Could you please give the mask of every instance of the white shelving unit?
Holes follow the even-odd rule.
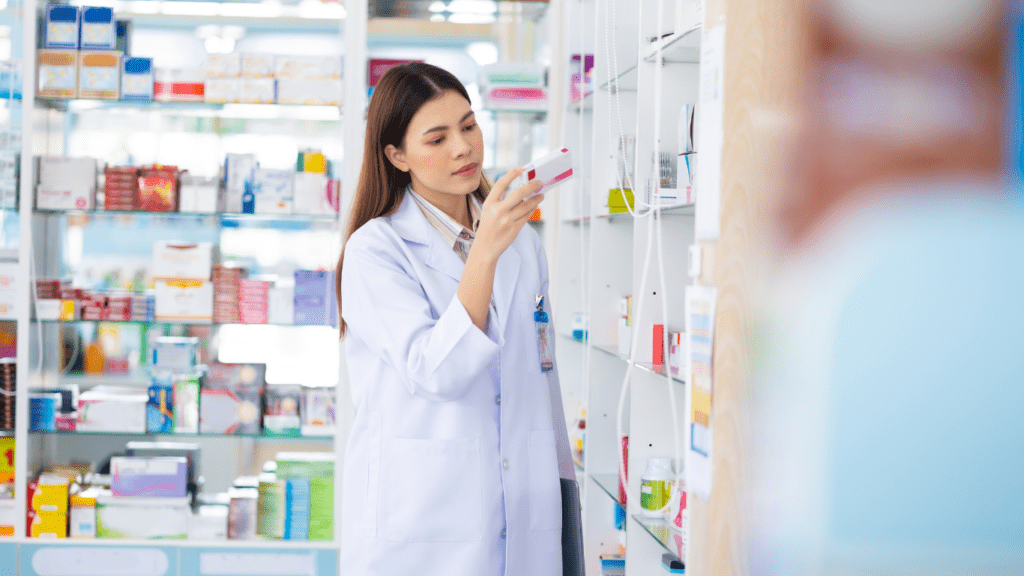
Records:
[[[340,530],[341,468],[352,405],[343,360],[339,372],[336,401],[339,433],[332,436],[288,438],[247,436],[233,437],[198,434],[166,435],[39,433],[29,430],[29,393],[34,388],[52,384],[55,380],[74,381],[75,377],[61,377],[44,364],[42,374],[35,369],[39,353],[36,339],[42,331],[44,349],[56,343],[49,334],[61,323],[33,321],[31,311],[30,260],[36,258],[35,276],[46,276],[59,262],[60,241],[53,245],[58,221],[69,217],[136,216],[144,214],[172,219],[185,218],[213,228],[240,223],[258,227],[281,222],[318,224],[340,228],[349,202],[346,196],[340,217],[272,216],[225,214],[132,213],[95,211],[59,212],[35,210],[35,155],[66,153],[67,135],[73,123],[51,121],[56,116],[85,115],[95,111],[124,113],[125,123],[132,123],[131,114],[160,114],[234,119],[322,121],[335,123],[337,139],[344,147],[343,190],[353,191],[358,173],[364,131],[366,48],[367,0],[351,0],[331,14],[303,15],[296,6],[284,6],[287,18],[252,17],[252,7],[228,2],[204,2],[213,12],[205,19],[179,14],[131,14],[115,8],[119,15],[150,25],[193,28],[207,20],[264,28],[285,27],[290,34],[310,33],[343,35],[347,75],[343,106],[306,106],[186,103],[137,103],[90,100],[45,100],[36,98],[37,15],[46,7],[42,0],[13,0],[2,16],[12,29],[11,59],[21,61],[21,100],[9,100],[6,131],[21,132],[20,165],[17,307],[17,383],[15,443],[15,535],[0,538],[0,564],[12,574],[30,576],[45,573],[40,567],[55,558],[95,574],[108,573],[88,563],[102,557],[120,563],[121,573],[136,561],[142,573],[159,576],[209,573],[199,567],[228,562],[244,573],[274,575],[299,573],[326,576],[337,575],[337,540]],[[335,473],[334,541],[230,541],[49,540],[26,538],[26,489],[31,474],[73,436],[75,443],[156,439],[215,444],[215,449],[227,443],[257,444],[274,443],[286,450],[333,447],[339,463]],[[147,380],[136,374],[95,379],[77,377],[83,385],[99,382],[138,386]],[[324,338],[337,338],[336,332],[326,327]]]
[[[627,576],[663,575],[662,555],[667,553],[686,561],[685,531],[672,530],[666,520],[644,518],[640,506],[640,478],[649,457],[675,457],[677,442],[681,458],[686,444],[685,377],[653,363],[653,327],[667,317],[667,331],[685,331],[684,289],[689,284],[687,247],[694,244],[694,205],[673,205],[656,211],[643,204],[656,173],[651,165],[656,152],[679,154],[676,132],[681,108],[698,99],[698,69],[702,23],[697,20],[699,1],[666,1],[659,20],[657,0],[569,0],[565,3],[567,54],[594,54],[593,93],[575,103],[568,103],[562,132],[568,148],[581,151],[580,178],[564,188],[558,239],[557,322],[564,334],[574,313],[587,313],[590,333],[584,343],[565,335],[560,338],[563,386],[575,385],[581,390],[586,411],[584,470],[579,472],[584,489],[583,514],[587,574],[601,574],[599,557],[625,548]],[[606,204],[610,191],[622,187],[619,142],[621,136],[635,137],[636,149],[631,167],[636,213],[610,214]],[[617,432],[619,401],[629,375],[621,426],[629,441],[625,533],[615,530],[615,509],[619,502],[618,475],[621,445]],[[618,329],[619,299],[632,295],[635,348],[630,355],[620,353]],[[646,280],[642,278],[649,240],[661,233],[662,254],[654,241]],[[673,398],[679,420],[674,427],[671,407]],[[578,378],[564,365],[581,366]],[[659,66],[661,74],[660,95],[654,77]],[[641,285],[646,288],[638,315]],[[660,123],[654,117],[660,100]]]

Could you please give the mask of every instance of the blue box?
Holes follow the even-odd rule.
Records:
[[[80,36],[79,47],[83,50],[114,50],[116,46],[116,26],[113,9],[109,7],[81,7],[80,12]]]
[[[56,416],[58,408],[61,404],[61,395],[58,393],[38,393],[30,395],[30,429],[34,431],[56,431]]]
[[[300,270],[295,272],[294,315],[294,324],[299,325],[335,325],[337,321],[337,303],[334,294],[334,271],[314,271]]]
[[[173,433],[173,392],[174,388],[172,379],[154,377],[153,381],[148,390],[149,399],[147,404],[146,421],[147,433]]]
[[[122,78],[121,99],[125,101],[153,101],[154,78],[151,58],[139,58],[124,56],[122,63]]]
[[[78,7],[60,4],[47,4],[45,30],[45,47],[51,49],[78,49],[80,38],[80,11]]]

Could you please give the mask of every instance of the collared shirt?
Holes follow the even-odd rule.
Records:
[[[435,206],[418,194],[409,186],[407,190],[431,225],[440,233],[446,244],[451,246],[465,264],[479,224],[482,207],[480,201],[474,195],[470,195],[469,206],[471,220],[473,224],[472,230],[465,227],[443,211]]]

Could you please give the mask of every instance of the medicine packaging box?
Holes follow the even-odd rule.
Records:
[[[120,96],[120,74],[122,62],[122,54],[117,51],[80,51],[79,55],[78,88],[78,98],[89,99],[95,99],[118,100]]]
[[[200,429],[202,433],[235,434],[260,434],[262,427],[263,399],[265,384],[265,364],[231,364],[211,363],[201,392],[200,413]]]
[[[37,189],[37,208],[52,210],[78,210],[92,209],[95,204],[95,198],[97,175],[97,161],[91,158],[74,158],[46,156],[39,159],[39,183]]]
[[[317,271],[299,270],[294,273],[295,281],[295,292],[294,303],[295,325],[334,325],[337,320],[337,305],[333,296],[334,272],[330,271]]]
[[[204,71],[206,78],[236,78],[240,75],[241,69],[241,56],[237,53],[229,54],[211,54],[207,55]]]
[[[238,102],[254,104],[271,104],[276,102],[276,81],[272,78],[242,78],[239,85],[239,91]]]
[[[143,58],[124,56],[122,66],[121,99],[127,101],[152,101],[154,97],[154,78],[151,58]]]
[[[78,85],[78,54],[77,50],[45,49],[37,51],[38,83],[38,96],[42,98],[76,98]]]
[[[175,374],[174,379],[174,433],[199,433],[199,407],[201,383],[201,376],[197,374]]]
[[[325,541],[333,540],[334,481],[329,478],[311,478],[310,483],[310,507],[308,540]]]
[[[109,7],[81,7],[80,41],[79,46],[81,50],[115,50],[117,37],[114,13],[113,9]]]
[[[153,381],[148,390],[149,399],[147,407],[147,433],[173,433],[173,383],[154,375]]]
[[[45,47],[49,49],[68,49],[75,50],[79,48],[80,32],[80,21],[81,13],[78,6],[51,3],[47,5],[45,25]]]
[[[324,56],[294,56],[280,55],[275,57],[275,63],[274,76],[279,80],[340,80],[342,76],[342,61],[340,57]]]
[[[338,213],[337,187],[333,185],[333,181],[325,174],[312,172],[297,172],[293,174],[294,188],[294,210],[296,214],[323,215],[333,215]]]
[[[104,494],[97,496],[96,516],[96,538],[133,539],[187,539],[190,514],[189,498],[127,498]]]
[[[205,82],[205,86],[204,101],[210,103],[236,103],[240,101],[241,89],[241,80],[238,78],[207,78]]]
[[[180,177],[179,204],[179,211],[186,213],[216,213],[223,210],[223,197],[221,185],[219,179],[195,176],[185,173]]]
[[[198,361],[198,353],[199,339],[195,337],[183,337],[161,336],[156,338],[152,345],[149,361],[154,368],[164,371],[177,372],[189,372],[193,371]]]
[[[335,429],[335,387],[311,387],[306,388],[301,409],[302,421],[302,435],[307,436],[333,436]]]
[[[148,400],[148,393],[126,393],[90,390],[81,393],[79,397],[76,430],[83,432],[120,432],[144,434],[146,430],[146,412]]]
[[[253,488],[236,488],[229,489],[228,534],[228,539],[235,540],[243,540],[254,539],[257,534],[258,512],[258,490]]]
[[[39,512],[32,510],[27,514],[28,530],[28,536],[32,538],[53,538],[62,539],[67,537],[68,523],[68,516],[67,512],[60,513],[54,512]]]
[[[294,288],[289,286],[281,286],[279,287],[271,287],[268,296],[268,323],[278,325],[289,325],[294,324]]]
[[[261,537],[279,539],[283,538],[284,532],[285,488],[285,481],[278,480],[275,473],[264,473],[259,476],[257,512],[257,534]]]
[[[303,396],[303,390],[301,386],[295,385],[269,385],[266,389],[266,398],[264,418],[264,428],[266,434],[276,436],[299,436],[301,432],[301,407]]]
[[[285,497],[284,540],[308,540],[309,530],[311,501],[310,486],[310,479],[287,479],[285,485]]]
[[[181,102],[204,102],[205,75],[203,69],[199,68],[181,69],[154,68],[154,99],[158,101]]]
[[[51,474],[42,474],[34,481],[29,483],[26,494],[29,508],[37,512],[44,512],[66,514],[68,510],[69,500],[69,481],[63,477]]]
[[[227,506],[217,505],[201,505],[191,516],[188,528],[188,540],[227,540],[229,510]]]
[[[274,77],[275,61],[275,56],[270,54],[244,53],[241,56],[240,71],[241,76],[247,78],[267,78],[271,79]]]
[[[254,213],[269,214],[291,214],[293,210],[294,193],[293,184],[293,172],[285,170],[276,170],[257,168],[254,172],[252,191],[254,196],[255,206]]]
[[[282,104],[314,105],[327,106],[340,106],[343,101],[343,84],[341,80],[335,79],[319,79],[315,80],[299,79],[277,79],[277,103]]]
[[[183,457],[125,457],[115,456],[110,459],[111,489],[114,496],[119,497],[172,498],[185,496],[187,488],[187,459]]]
[[[99,490],[91,488],[79,493],[71,495],[70,502],[69,525],[69,537],[74,538],[96,538],[96,501]]]
[[[155,280],[210,280],[214,258],[214,248],[212,242],[195,242],[159,241],[154,243],[151,272]]]
[[[155,281],[155,291],[156,295],[155,314],[157,321],[204,323],[212,323],[213,317],[213,281],[187,280]]]
[[[258,165],[255,154],[234,154],[228,153],[225,159],[224,178],[225,210],[229,213],[243,213],[243,197],[247,191],[251,191],[255,171]]]

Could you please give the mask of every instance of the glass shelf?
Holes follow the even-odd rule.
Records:
[[[146,437],[205,438],[252,439],[256,440],[287,441],[310,441],[314,442],[333,441],[335,436],[278,436],[259,434],[234,434],[196,433],[176,433],[172,432],[162,433],[113,432],[75,431],[46,431],[30,430],[28,434],[46,436],[115,436]]]
[[[643,527],[646,532],[652,537],[668,552],[673,555],[678,559],[685,560],[686,549],[683,543],[683,537],[681,533],[671,528],[671,524],[663,519],[657,519],[647,518],[636,514],[631,517]]]
[[[305,221],[328,222],[338,221],[338,215],[275,214],[212,213],[174,212],[134,211],[119,211],[98,209],[94,210],[57,210],[37,209],[33,211],[38,214],[71,215],[135,216],[150,216],[176,218],[196,218],[211,219],[218,218],[224,221]]]
[[[605,493],[621,507],[623,503],[619,500],[618,477],[616,474],[591,474],[590,477],[602,490]]]
[[[638,64],[633,64],[620,72],[617,76],[602,84],[600,88],[605,91],[618,92],[636,92],[638,89]]]
[[[701,26],[699,25],[679,34],[672,34],[650,44],[643,60],[654,63],[657,57],[657,51],[660,43],[663,62],[668,63],[697,64],[700,60]]]
[[[603,214],[592,217],[588,216],[576,218],[569,218],[563,219],[563,223],[574,224],[588,223],[592,220],[607,220],[611,221],[624,220],[631,222],[635,218],[628,212],[611,214]],[[665,216],[691,216],[695,214],[695,204],[692,203],[688,204],[680,204],[668,206],[661,206],[660,213]],[[654,209],[648,208],[644,208],[644,214]]]
[[[649,363],[636,363],[635,366],[641,369],[658,375],[664,377],[667,375],[669,370],[667,366],[663,365],[657,365]],[[671,376],[673,380],[681,384],[685,384],[685,381],[682,375],[678,374],[672,374]]]
[[[596,345],[591,346],[596,350],[605,354],[619,359],[625,362],[629,362],[628,356],[619,353],[617,347],[606,346],[594,344]]]
[[[47,324],[69,324],[96,323],[100,322],[114,324],[159,324],[189,326],[208,326],[212,327],[227,326],[269,326],[313,328],[329,328],[336,331],[338,326],[330,325],[296,324],[250,323],[235,323],[185,322],[164,320],[144,321],[96,320],[56,320],[46,319],[44,320],[34,319],[35,322]]]
[[[80,113],[95,110],[158,111],[196,116],[258,120],[275,120],[280,119],[326,121],[338,122],[342,119],[341,106],[325,105],[271,104],[181,102],[67,99],[36,98],[38,106],[74,113]]]

